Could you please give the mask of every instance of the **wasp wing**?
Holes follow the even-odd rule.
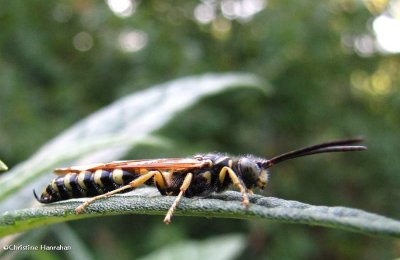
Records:
[[[166,158],[162,159],[135,160],[118,161],[114,161],[109,163],[102,163],[87,165],[67,167],[65,168],[56,168],[54,171],[55,174],[60,175],[64,175],[70,173],[78,173],[82,171],[88,171],[92,172],[101,169],[134,169],[163,170],[167,169],[180,170],[190,168],[198,168],[203,167],[205,162],[197,159],[191,158]]]

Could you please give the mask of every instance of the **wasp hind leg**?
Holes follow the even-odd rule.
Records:
[[[167,224],[168,224],[171,222],[171,218],[176,208],[180,202],[182,198],[183,195],[190,185],[193,175],[192,173],[188,173],[185,177],[183,182],[180,188],[180,191],[176,198],[174,202],[171,206],[166,215],[164,219],[164,223]]]
[[[75,213],[79,214],[86,208],[95,201],[101,199],[109,197],[113,195],[121,192],[127,189],[135,188],[142,185],[147,181],[154,176],[155,176],[155,180],[160,186],[164,187],[165,185],[164,180],[160,172],[158,171],[151,171],[145,174],[144,174],[132,181],[128,184],[112,191],[108,192],[104,194],[93,197],[86,201],[75,209]]]
[[[222,168],[219,174],[219,180],[222,184],[224,182],[226,174],[227,172],[233,183],[239,189],[242,195],[242,204],[246,207],[248,207],[249,203],[249,201],[248,197],[246,193],[246,190],[239,178],[233,170],[229,167],[226,166]],[[252,194],[252,192],[253,191],[249,190],[249,193]]]

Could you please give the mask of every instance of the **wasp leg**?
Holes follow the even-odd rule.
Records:
[[[173,214],[174,211],[181,200],[182,197],[184,193],[188,188],[190,185],[192,178],[193,174],[192,173],[188,173],[185,177],[183,182],[180,188],[180,191],[174,202],[171,206],[166,215],[164,219],[164,223],[167,224],[168,224],[171,222],[171,218]]]
[[[132,181],[128,184],[119,188],[101,195],[96,196],[91,198],[76,208],[75,211],[78,214],[87,207],[95,201],[101,199],[109,197],[113,195],[121,192],[127,189],[129,189],[137,187],[144,184],[147,181],[154,176],[155,180],[161,187],[165,187],[164,178],[163,180],[162,174],[158,171],[151,171],[139,177]]]
[[[231,179],[233,184],[239,189],[241,193],[243,198],[242,203],[245,207],[248,207],[249,203],[249,201],[248,197],[246,193],[246,189],[245,188],[236,174],[232,169],[226,166],[222,168],[219,174],[219,180],[222,184],[224,182],[227,171]]]

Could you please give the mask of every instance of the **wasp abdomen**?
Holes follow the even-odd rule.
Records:
[[[121,169],[116,169],[112,170],[106,169],[99,169],[93,172],[89,171],[84,171],[77,173],[72,172],[54,179],[46,188],[45,190],[38,199],[41,203],[49,203],[74,198],[91,197],[103,194],[128,184],[128,183],[137,178],[140,174],[133,171],[129,171]]]

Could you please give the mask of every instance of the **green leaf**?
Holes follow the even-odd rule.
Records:
[[[32,193],[33,186],[27,185],[42,176],[50,173],[53,168],[69,163],[73,160],[79,158],[74,164],[84,164],[96,162],[107,162],[121,158],[125,153],[140,143],[163,144],[160,138],[151,137],[150,134],[164,125],[179,112],[198,102],[201,98],[234,88],[240,88],[247,87],[259,89],[265,92],[266,88],[261,86],[260,80],[255,75],[240,73],[228,73],[224,74],[209,74],[184,78],[169,82],[123,97],[110,105],[96,112],[79,122],[45,145],[35,154],[26,161],[18,165],[0,177],[0,198],[3,202],[0,206],[0,210],[5,210],[26,207],[32,200],[22,198],[33,198]],[[39,186],[45,186],[46,182],[41,182]]]
[[[164,247],[140,259],[141,260],[161,259],[166,260],[184,259],[199,260],[207,259],[220,260],[226,260],[235,259],[243,250],[246,244],[245,236],[237,234],[229,234],[231,235],[226,235],[210,238],[204,241],[185,241]]]
[[[247,209],[241,205],[242,196],[237,192],[229,191],[224,193],[214,195],[204,198],[184,198],[175,213],[176,216],[216,217],[221,218],[250,219],[267,219],[281,222],[314,225],[340,229],[372,235],[376,235],[400,238],[400,222],[386,217],[356,209],[340,207],[315,206],[295,201],[289,201],[281,199],[256,195],[250,197],[251,204]],[[83,200],[70,200],[33,208],[29,208],[5,212],[0,218],[0,237],[53,223],[92,217],[129,214],[165,215],[176,197],[160,196],[155,188],[143,188],[127,194],[117,195],[93,203],[81,214],[77,215],[74,210]],[[171,224],[180,219],[174,217]],[[160,217],[160,222],[164,218]]]

